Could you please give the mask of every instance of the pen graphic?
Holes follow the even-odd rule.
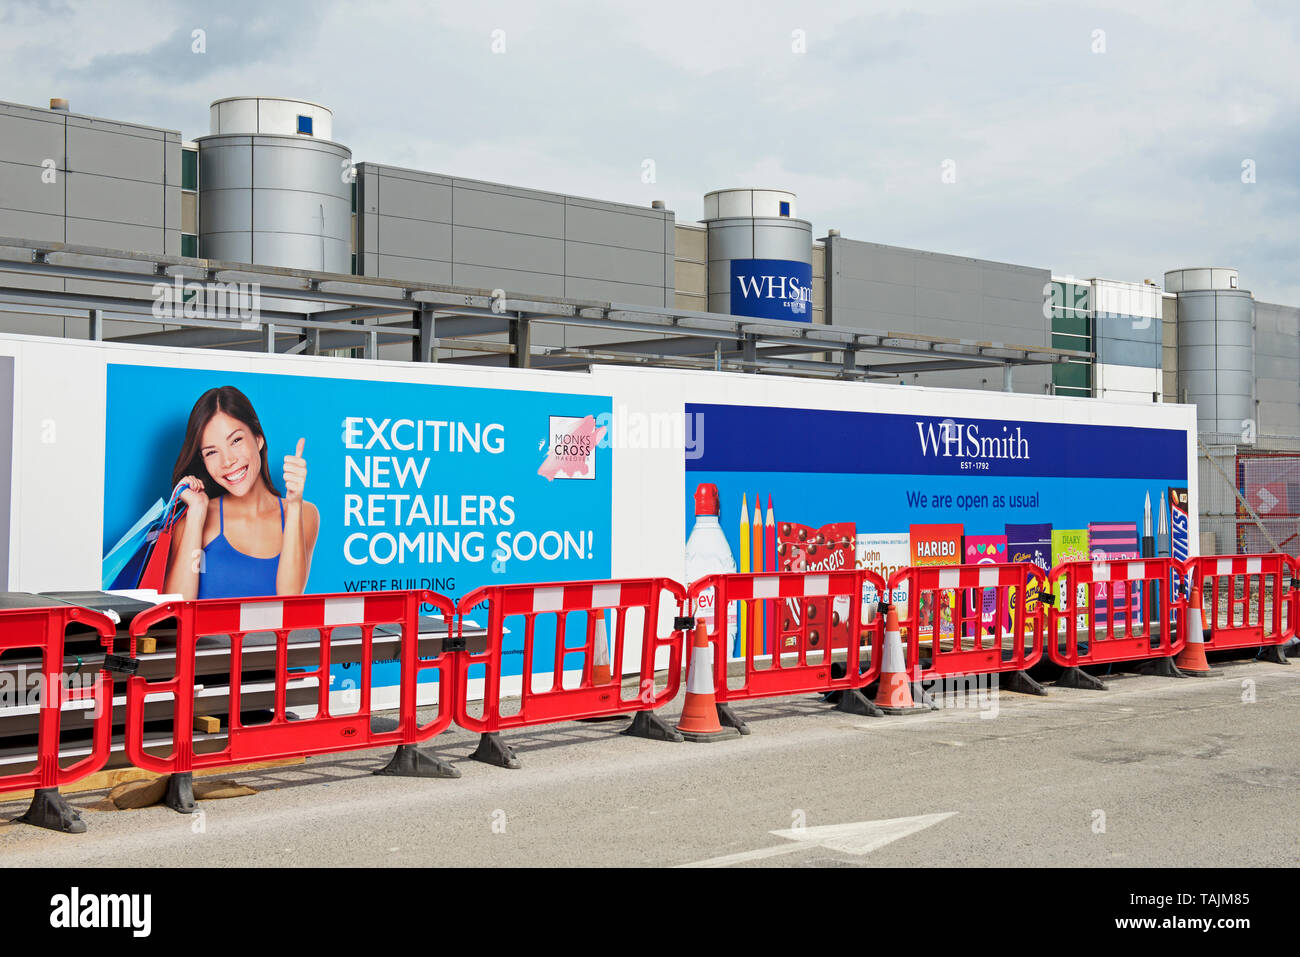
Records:
[[[1149,490],[1145,493],[1143,527],[1143,533],[1141,541],[1141,558],[1156,558],[1156,541],[1153,535],[1151,503]],[[1149,623],[1154,623],[1159,620],[1153,598],[1158,600],[1158,596],[1153,588],[1152,583],[1148,582],[1141,587],[1142,602]],[[1141,609],[1138,616],[1141,621]]]
[[[756,492],[751,532],[752,536],[751,559],[754,572],[763,572],[763,527],[759,496]],[[753,602],[750,628],[755,647],[755,653],[766,653],[766,648],[763,642],[763,608],[761,602]]]
[[[769,495],[766,515],[765,534],[765,567],[770,572],[777,571],[775,536],[775,527],[771,496]],[[777,621],[779,613],[777,602],[772,602],[768,605],[765,620],[765,645],[772,647],[778,647],[780,643],[780,636],[777,627]]]

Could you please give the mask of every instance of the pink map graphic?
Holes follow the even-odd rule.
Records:
[[[582,419],[568,431],[567,435],[572,440],[565,448],[573,451],[567,451],[557,454],[554,446],[538,469],[538,474],[543,476],[549,481],[553,481],[561,472],[571,478],[586,475],[588,471],[587,459],[606,433],[606,427],[596,427],[594,416],[588,415]]]

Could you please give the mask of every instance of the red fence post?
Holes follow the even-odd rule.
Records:
[[[83,833],[87,828],[79,813],[69,805],[58,789],[102,769],[110,752],[113,703],[110,653],[103,667],[93,674],[91,694],[65,687],[65,649],[67,628],[76,623],[93,629],[105,651],[111,653],[117,627],[112,620],[97,611],[60,604],[52,607],[0,611],[0,651],[28,649],[39,653],[40,669],[38,677],[36,767],[30,772],[0,776],[0,793],[31,789],[35,792],[31,804],[19,821],[67,833]],[[61,764],[60,743],[63,711],[83,707],[88,700],[93,721],[91,753],[65,768]]]
[[[920,683],[971,675],[1004,675],[1009,690],[1038,695],[1047,694],[1044,688],[1025,673],[1039,661],[1044,651],[1044,592],[1049,584],[1048,576],[1032,562],[995,565],[916,566],[897,570],[888,582],[891,591],[906,583],[908,587],[907,620],[899,623],[907,629],[906,658],[910,680]],[[921,641],[929,642],[929,664],[922,664]]]
[[[176,673],[170,680],[153,681],[134,675],[127,686],[126,754],[136,766],[171,775],[167,804],[180,812],[193,812],[192,771],[199,769],[395,745],[399,751],[380,773],[441,777],[459,776],[451,767],[413,746],[435,736],[450,725],[454,704],[446,690],[453,687],[455,650],[446,646],[454,635],[454,607],[449,599],[426,590],[175,602],[159,606],[135,618],[130,631],[132,647],[148,629],[169,618],[176,619]],[[201,754],[195,753],[193,711],[196,643],[205,638],[230,641],[229,723],[224,747]],[[249,725],[242,721],[239,690],[247,654],[265,653],[266,644],[245,648],[248,637],[267,633],[274,638],[275,704],[269,722]],[[371,682],[376,628],[400,628],[398,705],[399,718],[396,729],[375,729]],[[334,714],[329,706],[330,672],[336,641],[354,643],[353,629],[360,635],[361,701],[356,713]],[[146,696],[171,693],[174,700],[170,755],[158,757],[147,752],[159,746],[144,739]],[[316,681],[316,713],[311,717],[288,717],[287,695],[289,683]],[[418,723],[417,709],[419,677],[431,671],[438,673],[439,693],[437,715],[423,726]],[[442,613],[447,637],[437,649],[438,638],[429,638],[429,654],[420,655],[420,608],[427,603]],[[291,651],[299,654],[317,647],[315,668],[289,665]],[[348,632],[348,638],[335,638],[340,629]]]
[[[1064,669],[1057,686],[1105,690],[1104,683],[1080,669],[1103,664],[1134,665],[1143,673],[1179,677],[1174,661],[1185,645],[1186,602],[1178,585],[1187,566],[1171,558],[1140,559],[1065,563],[1051,570],[1047,581],[1056,593],[1048,615],[1048,654],[1052,661]]]
[[[714,691],[719,721],[747,733],[748,729],[730,707],[731,702],[797,694],[822,693],[842,711],[866,716],[880,713],[860,691],[879,677],[883,620],[878,615],[871,623],[862,623],[862,593],[869,582],[879,595],[885,594],[885,581],[869,569],[824,572],[735,573],[712,575],[691,583],[687,593],[688,604],[709,589],[714,589],[713,631],[706,634],[713,649]],[[778,623],[772,630],[777,647],[763,655],[753,642],[746,642],[742,679],[734,688],[729,679],[729,658],[726,637],[732,605],[748,607],[751,620],[760,612]],[[844,661],[835,661],[836,639],[847,635],[843,643]],[[869,639],[875,650],[867,663],[863,660],[863,649]],[[687,648],[687,667],[694,650]]]
[[[1252,555],[1201,556],[1189,561],[1198,584],[1210,581],[1209,608],[1205,615],[1207,633],[1205,651],[1221,651],[1245,648],[1259,648],[1257,657],[1283,664],[1288,663],[1281,647],[1295,632],[1295,619],[1290,606],[1294,603],[1294,561],[1289,555],[1276,553]]]
[[[487,602],[487,635],[483,651],[464,650],[458,666],[455,723],[480,735],[478,748],[470,757],[510,769],[521,766],[515,753],[501,738],[501,731],[563,721],[575,721],[635,713],[633,723],[623,733],[675,742],[682,738],[652,713],[675,696],[681,681],[683,625],[679,614],[668,637],[658,635],[658,620],[665,595],[673,601],[675,613],[687,595],[684,587],[666,577],[596,581],[494,585],[477,589],[462,597],[457,609],[462,629],[477,605]],[[504,665],[506,622],[519,620],[512,633],[522,632],[523,655],[519,673],[520,710],[510,715],[502,712],[503,684],[514,684]],[[641,619],[639,684],[630,698],[624,694],[623,682],[629,636],[628,621],[638,611]],[[608,612],[615,616],[611,681],[595,680],[596,641],[606,641],[596,623]],[[553,641],[550,688],[537,689],[533,664],[536,648]],[[581,654],[583,663],[574,686],[565,687],[565,659]],[[666,688],[655,692],[656,660],[662,650],[668,654]],[[568,616],[582,615],[582,644],[568,644]],[[474,715],[469,706],[477,671],[482,673],[481,715]]]

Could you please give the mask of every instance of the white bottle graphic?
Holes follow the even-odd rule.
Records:
[[[695,495],[696,521],[686,543],[686,578],[689,583],[709,575],[736,572],[736,564],[719,521],[719,497],[717,487],[709,482],[698,485]],[[714,590],[710,588],[700,594],[694,614],[704,620],[711,634],[714,627]],[[727,615],[727,638],[726,655],[732,656],[737,630],[737,605],[731,601]]]

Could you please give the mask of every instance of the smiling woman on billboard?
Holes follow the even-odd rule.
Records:
[[[208,390],[195,403],[188,421],[184,441],[173,471],[173,487],[183,482],[188,486],[180,495],[188,508],[173,533],[164,588],[167,593],[202,599],[303,594],[319,527],[319,511],[302,497],[307,471],[302,453],[306,440],[299,438],[295,454],[283,457],[284,496],[279,493],[269,472],[266,439],[260,422],[248,398],[232,385]]]

